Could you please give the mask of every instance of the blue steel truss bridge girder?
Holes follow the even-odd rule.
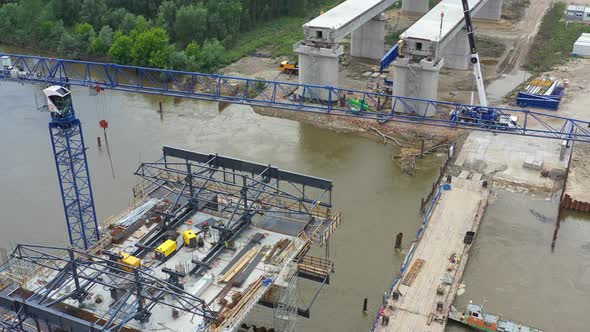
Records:
[[[492,107],[496,113],[507,117],[518,116],[517,125],[508,128],[475,121],[458,121],[450,116],[451,112],[465,108],[477,109],[477,106],[449,102],[393,96],[385,94],[326,86],[304,85],[296,83],[190,72],[167,70],[102,63],[22,55],[0,54],[10,59],[13,67],[0,69],[0,79],[34,83],[57,84],[68,84],[74,86],[95,87],[99,85],[104,88],[122,91],[169,96],[248,105],[255,107],[269,107],[278,109],[361,118],[372,119],[384,122],[391,121],[422,125],[475,130],[532,137],[590,142],[589,122],[565,117],[522,109]],[[433,117],[423,116],[433,109],[437,115]]]

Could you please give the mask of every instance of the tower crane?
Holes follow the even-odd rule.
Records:
[[[87,250],[95,244],[100,238],[100,234],[97,221],[90,177],[88,167],[85,144],[80,120],[76,117],[73,105],[71,91],[64,86],[54,85],[43,90],[46,100],[46,105],[41,109],[49,112],[51,118],[49,129],[65,215],[71,245],[77,248]]]
[[[463,8],[464,16],[467,32],[471,55],[471,62],[473,66],[473,74],[475,82],[476,82],[480,106],[487,107],[488,105],[483,77],[479,55],[477,51],[473,27],[472,23],[470,10],[468,0],[462,0],[462,4]],[[473,93],[471,103],[473,105]]]

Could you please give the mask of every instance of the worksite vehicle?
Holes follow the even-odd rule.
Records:
[[[176,241],[172,240],[167,240],[155,249],[155,254],[156,258],[162,261],[164,261],[177,250],[177,245]]]
[[[294,62],[284,61],[282,61],[279,67],[280,71],[285,73],[288,74],[298,75],[299,74],[299,70],[298,63]]]
[[[142,260],[139,258],[128,254],[123,252],[119,253],[123,258],[118,261],[124,265],[123,269],[128,272],[132,272],[132,268],[140,268],[141,266]]]
[[[190,248],[203,247],[204,245],[204,241],[201,236],[197,235],[193,230],[187,230],[182,233],[184,243],[185,245]]]
[[[504,113],[497,109],[489,107],[477,107],[459,106],[450,112],[451,122],[454,124],[460,124],[485,128],[504,130],[514,130],[519,128],[518,123],[518,117]]]

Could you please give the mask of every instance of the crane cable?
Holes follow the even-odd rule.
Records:
[[[115,179],[115,174],[112,157],[109,144],[108,138],[107,131],[109,124],[109,116],[106,99],[105,92],[106,90],[98,84],[94,88],[97,98],[97,114],[99,118],[99,125],[103,130],[104,139],[113,179]]]

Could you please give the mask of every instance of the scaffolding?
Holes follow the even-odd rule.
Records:
[[[299,298],[298,293],[298,286],[297,267],[295,262],[291,262],[289,265],[289,271],[280,282],[280,284],[284,284],[283,288],[279,286],[275,293],[275,297],[273,309],[273,326],[276,332],[294,332],[298,331],[298,322],[299,318],[298,311]]]

